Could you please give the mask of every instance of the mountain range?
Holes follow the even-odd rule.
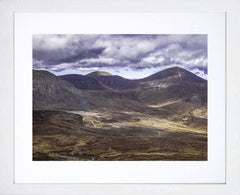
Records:
[[[67,74],[69,75],[56,76],[50,72],[39,70],[33,70],[33,109],[76,110],[87,110],[103,108],[119,108],[129,110],[129,109],[138,110],[144,109],[147,110],[151,110],[158,105],[168,102],[173,102],[177,100],[185,104],[190,103],[196,106],[205,105],[207,101],[207,81],[184,69],[178,67],[174,67],[156,73],[142,79],[131,80],[105,72],[93,72],[87,75]]]

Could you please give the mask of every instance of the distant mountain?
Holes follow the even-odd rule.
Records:
[[[114,75],[112,75],[106,72],[100,72],[96,71],[89,74],[87,76],[95,79],[102,83],[105,86],[112,89],[119,90],[129,89],[136,88],[138,86],[138,82],[134,80],[132,80],[126,79],[120,76]]]
[[[64,110],[72,110],[79,109],[83,110],[87,108],[91,108],[91,106],[88,102],[87,99],[84,94],[83,94],[71,84],[68,82],[62,79],[47,71],[37,70],[33,70],[33,109],[55,109],[59,110],[63,109]]]
[[[178,67],[174,67],[172,68],[166,69],[162,71],[158,72],[147,77],[139,80],[142,81],[146,81],[161,80],[167,78],[175,79],[178,80],[178,79],[183,80],[197,82],[205,82],[207,81],[203,79],[188,71],[182,68]]]
[[[207,81],[184,69],[177,67],[173,67],[175,68],[170,68],[156,73],[148,77],[138,80],[141,84],[141,89],[138,96],[139,100],[143,102],[147,102],[153,104],[182,99],[186,102],[197,104],[205,104],[207,101]]]
[[[65,80],[73,85],[78,89],[85,90],[103,90],[106,88],[96,79],[92,78],[88,76],[79,75],[75,74],[67,74],[69,75],[58,76],[61,78]]]

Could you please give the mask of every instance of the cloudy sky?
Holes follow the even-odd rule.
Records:
[[[206,79],[207,77],[207,35],[190,35],[192,34],[178,35],[171,34],[163,35],[153,35],[147,34],[143,35],[125,34],[104,35],[98,34],[94,35],[72,34],[51,35],[45,34],[35,34],[33,37],[33,69],[47,70],[57,75],[68,74],[82,74],[84,75],[94,71],[105,71],[132,79],[138,78],[142,78],[159,71],[170,67],[177,66],[184,68]]]

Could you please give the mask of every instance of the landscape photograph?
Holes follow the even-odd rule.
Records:
[[[32,39],[32,135],[32,161],[39,161],[208,161],[208,112],[207,105],[208,83],[207,79],[208,73],[208,38],[206,34],[33,34]]]

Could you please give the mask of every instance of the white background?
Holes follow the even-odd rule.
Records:
[[[240,2],[236,0],[223,1],[211,0],[205,0],[201,1],[193,0],[185,0],[153,1],[133,0],[129,3],[127,0],[119,1],[114,0],[110,1],[96,0],[81,2],[73,0],[54,0],[49,3],[49,1],[26,1],[28,0],[8,1],[0,1],[0,22],[1,26],[0,37],[0,51],[1,55],[0,62],[0,91],[1,105],[0,116],[1,120],[0,149],[1,156],[0,165],[0,194],[134,194],[230,194],[240,194],[240,177],[239,172],[240,156],[239,147],[240,135],[238,127],[239,113],[239,102],[240,96],[238,86],[240,82],[239,71],[239,53],[240,37],[239,39],[240,30],[239,26],[240,22],[240,15],[239,10],[240,6]],[[197,12],[227,12],[227,65],[226,69],[227,77],[227,135],[226,139],[227,143],[227,155],[226,184],[199,184],[197,185],[193,184],[189,185],[183,184],[179,185],[155,184],[113,184],[109,185],[105,184],[30,184],[14,184],[14,156],[13,152],[14,145],[14,141],[13,137],[14,133],[14,111],[13,107],[14,97],[13,85],[14,81],[13,50],[13,11],[50,11],[99,12]]]
[[[105,14],[47,13],[16,13],[15,16],[15,182],[18,183],[122,183],[225,183],[225,90],[225,14],[159,14]],[[40,162],[32,161],[32,60],[32,35],[41,33],[52,34],[115,34],[113,33],[125,34],[208,34],[208,148],[208,161],[199,162],[187,161],[178,162],[174,161],[169,162],[159,161],[112,162],[91,162],[87,161],[69,162]]]

